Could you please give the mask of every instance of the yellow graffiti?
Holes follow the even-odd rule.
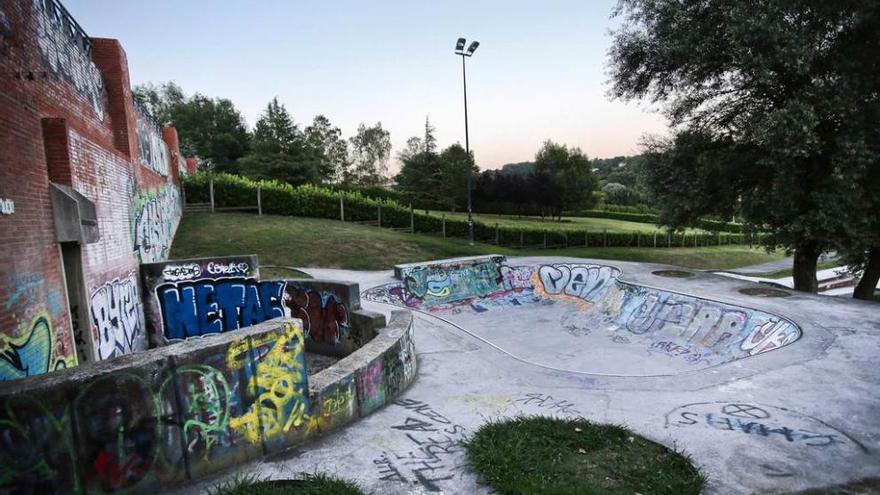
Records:
[[[253,393],[262,390],[246,414],[230,419],[230,426],[244,436],[247,440],[255,443],[260,441],[261,434],[265,437],[272,438],[287,432],[294,426],[299,427],[309,420],[303,395],[297,388],[297,379],[304,373],[303,366],[295,357],[302,354],[304,340],[301,325],[297,324],[285,323],[282,336],[276,338],[274,333],[253,342],[254,347],[265,345],[274,340],[271,350],[258,362],[256,372],[249,381],[248,388]],[[239,345],[230,347],[227,356],[227,361],[232,369],[240,368],[248,361],[241,356],[248,350]]]
[[[65,357],[65,350],[62,341],[56,338],[49,313],[43,310],[33,317],[29,324],[21,324],[17,338],[0,333],[0,381],[22,378],[76,366],[77,362],[75,354]]]

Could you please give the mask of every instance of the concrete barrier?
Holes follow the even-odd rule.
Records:
[[[306,439],[340,427],[383,406],[404,391],[415,378],[416,368],[411,315],[407,312],[394,312],[388,326],[380,330],[376,337],[334,365],[311,377],[306,374],[304,356],[305,338],[300,320],[276,319],[247,328],[180,343],[26,379],[0,383],[0,493],[19,494],[116,493],[161,493],[162,489],[301,443]]]

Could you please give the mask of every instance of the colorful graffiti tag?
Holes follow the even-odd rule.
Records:
[[[332,344],[337,344],[347,335],[350,325],[348,310],[342,300],[334,293],[330,291],[321,291],[290,283],[285,291],[285,304],[289,311],[289,317],[302,319],[307,337],[314,341]]]
[[[141,164],[159,174],[164,176],[168,174],[169,160],[169,154],[167,146],[162,138],[161,131],[159,127],[148,114],[140,105],[136,104],[136,135],[138,144],[139,156],[139,160]]]
[[[31,324],[28,332],[15,339],[10,339],[5,335],[0,338],[0,375],[0,380],[11,380],[41,374],[55,369],[52,362],[53,337],[51,322],[45,314],[35,318]],[[65,365],[64,360],[56,362],[62,369]]]
[[[176,340],[228,331],[256,324],[273,318],[285,316],[283,301],[285,282],[281,281],[258,282],[255,278],[232,277],[226,278],[166,283],[156,287],[156,294],[160,307],[164,336],[165,340]]]
[[[145,335],[143,331],[142,312],[137,277],[132,272],[127,278],[114,280],[103,285],[93,292],[90,301],[90,308],[95,338],[95,357],[100,360],[126,354],[146,348]]]
[[[32,4],[37,26],[37,43],[44,63],[51,71],[70,83],[91,106],[100,120],[104,120],[103,93],[104,89],[102,76],[96,65],[92,62],[90,54],[87,48],[88,38],[66,12],[59,8],[57,2],[50,0],[33,0]]]

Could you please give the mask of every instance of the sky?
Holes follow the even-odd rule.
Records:
[[[665,119],[647,103],[611,101],[607,55],[612,40],[610,32],[619,21],[610,17],[616,0],[451,2],[396,1],[326,1],[80,0],[62,0],[89,36],[119,38],[127,53],[132,83],[175,81],[186,92],[228,98],[240,109],[251,129],[270,99],[277,96],[303,128],[318,114],[326,115],[349,138],[361,123],[379,122],[390,131],[395,156],[409,137],[423,134],[426,115],[432,121],[440,146],[465,142],[461,58],[453,53],[458,36],[481,42],[474,56],[466,60],[470,146],[481,169],[497,168],[506,163],[532,160],[545,139],[581,148],[592,159],[637,153],[643,136],[666,133]]]

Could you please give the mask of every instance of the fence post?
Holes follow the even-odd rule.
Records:
[[[589,243],[588,238],[589,234],[588,230],[585,230],[585,248],[589,247]]]
[[[446,214],[442,215],[442,237],[445,238],[446,236]]]
[[[607,228],[603,230],[603,247],[607,247]]]
[[[524,246],[524,231],[520,230],[520,234],[519,238],[520,248],[522,249]]]
[[[719,232],[717,233],[718,239],[718,246],[721,246],[721,233]]]
[[[668,231],[667,233],[667,247],[670,248],[671,246],[671,235]]]
[[[547,232],[548,231],[544,230],[543,235],[543,248],[546,249],[547,247]]]
[[[698,247],[698,235],[696,232],[694,235],[694,247]]]
[[[637,247],[641,248],[640,243],[640,233],[638,232],[636,232],[637,242]]]
[[[377,226],[381,228],[381,204],[378,204],[377,209],[378,209],[377,222]]]
[[[344,221],[344,202],[343,197],[340,193],[339,199],[340,211],[340,219],[343,223]]]
[[[261,187],[259,184],[257,187],[257,197],[258,215],[262,215],[261,193]]]
[[[568,248],[568,237],[567,232],[563,232],[564,240],[564,247]]]
[[[655,230],[653,238],[653,247],[656,248],[657,246],[657,233]]]
[[[496,245],[500,245],[500,240],[499,225],[496,221],[495,228],[495,243]]]
[[[411,219],[410,225],[411,229],[410,227],[411,233],[415,234],[414,233],[414,212],[411,202],[410,204],[410,221]]]
[[[213,176],[209,181],[209,188],[210,204],[210,208],[211,214],[215,212],[214,190],[214,185]]]

